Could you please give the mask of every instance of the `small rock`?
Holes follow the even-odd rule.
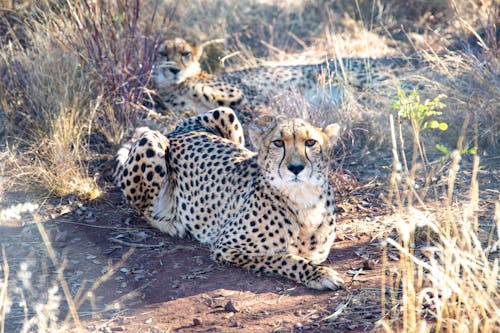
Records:
[[[194,318],[193,321],[193,326],[200,326],[202,323],[201,319],[197,318]]]
[[[134,275],[134,281],[138,282],[139,281],[145,278],[145,275],[141,274],[136,274],[138,275]]]
[[[224,310],[228,312],[234,312],[232,313],[239,312],[239,309],[238,311],[232,301],[228,301],[224,307]]]
[[[142,231],[134,233],[134,238],[138,240],[136,241],[140,241],[144,240],[149,237],[148,233],[144,232],[145,231]]]
[[[372,270],[374,269],[376,265],[376,261],[373,259],[367,259],[363,261],[363,269],[366,270]]]
[[[362,315],[362,318],[365,319],[372,319],[376,317],[375,314],[371,313],[366,313]]]
[[[233,317],[234,316],[234,312],[230,312],[224,316],[222,317],[225,319],[229,319]]]
[[[152,318],[149,318],[145,320],[144,323],[147,324],[151,324],[152,322]]]
[[[295,325],[294,323],[294,328],[297,330],[301,330],[303,329],[303,325],[299,322],[298,321]]]
[[[63,243],[67,241],[68,239],[68,232],[66,231],[61,231],[57,230],[56,234],[54,239],[55,239],[56,242],[60,242]]]

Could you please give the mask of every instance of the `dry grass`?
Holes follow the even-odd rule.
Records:
[[[0,89],[0,98],[5,120],[5,137],[8,144],[18,147],[17,160],[12,163],[16,167],[15,178],[33,180],[54,195],[63,196],[72,193],[84,198],[94,199],[99,196],[100,190],[95,180],[88,172],[88,164],[92,156],[92,136],[97,133],[106,139],[105,145],[109,148],[120,141],[129,126],[148,111],[144,105],[151,97],[148,87],[149,75],[157,34],[152,32],[152,21],[145,20],[139,21],[140,13],[137,2],[128,1],[117,7],[113,5],[98,5],[85,1],[58,6],[43,1],[31,6],[32,16],[27,16],[22,36],[29,41],[29,46],[14,37],[19,35],[13,27],[9,32],[10,39],[0,51],[0,67],[4,84]]]
[[[248,66],[267,60],[281,61],[299,57],[309,61],[329,57],[380,56],[416,53],[427,61],[425,69],[409,68],[405,73],[360,92],[346,85],[342,103],[332,105],[332,100],[324,100],[311,111],[311,106],[299,96],[284,96],[275,103],[292,113],[307,117],[320,125],[339,120],[354,138],[351,145],[354,150],[394,150],[393,174],[388,183],[388,203],[395,206],[394,220],[398,236],[388,240],[387,251],[396,251],[400,258],[394,274],[389,274],[383,286],[388,291],[380,328],[389,331],[489,332],[500,329],[498,254],[500,208],[478,214],[482,193],[477,181],[481,155],[498,154],[500,147],[500,101],[497,25],[498,6],[494,1],[466,0],[430,1],[285,1],[163,1],[158,8],[155,1],[128,1],[109,2],[91,1],[60,2],[56,5],[50,1],[15,1],[8,4],[18,11],[1,18],[0,75],[0,150],[0,191],[27,182],[55,196],[74,194],[87,200],[100,196],[104,181],[90,171],[90,163],[99,156],[112,153],[129,128],[147,114],[153,92],[149,90],[149,73],[159,38],[179,35],[199,41],[221,38],[227,39],[222,55],[240,52],[226,63],[227,67]],[[439,119],[450,125],[447,132],[420,131],[405,122],[400,126],[401,135],[392,135],[388,116],[396,112],[390,108],[400,82],[419,83],[422,100],[446,93],[446,107]],[[437,143],[446,146],[450,152],[477,147],[466,202],[457,197],[456,178],[461,155],[456,152],[445,157],[434,148]],[[0,316],[2,333],[8,304],[9,264],[4,255],[0,294]],[[43,311],[56,311],[60,296],[52,289],[52,301]],[[65,298],[77,308],[82,299],[66,293]],[[27,324],[50,330],[46,322],[33,323],[27,320]],[[409,154],[408,163],[398,168],[404,154]],[[434,177],[443,177],[445,184],[433,184]],[[418,155],[423,146],[429,156]],[[415,247],[425,241],[426,247]]]
[[[500,330],[500,291],[499,287],[500,281],[498,251],[500,223],[498,216],[499,202],[496,203],[495,210],[487,212],[487,217],[480,222],[478,216],[480,198],[477,177],[480,159],[478,155],[474,156],[469,192],[469,201],[456,203],[455,187],[457,174],[461,163],[461,155],[458,150],[453,152],[443,187],[430,189],[437,186],[427,184],[423,187],[417,187],[416,182],[417,168],[432,168],[428,163],[417,167],[415,158],[411,164],[403,167],[410,159],[405,157],[404,145],[396,137],[394,126],[392,131],[394,166],[391,182],[392,186],[389,195],[395,197],[397,214],[388,218],[389,225],[396,227],[396,236],[387,238],[387,244],[384,253],[384,265],[389,273],[387,279],[383,278],[383,318],[380,324],[384,331],[423,332],[494,332]],[[396,250],[399,260],[396,268],[388,264],[389,252]],[[425,195],[433,190],[440,193],[439,198],[431,202],[424,202]],[[420,135],[415,131],[414,136]]]
[[[28,50],[25,54],[15,51],[13,47],[3,55],[4,64],[10,71],[7,75],[12,78],[4,88],[4,95],[16,95],[17,100],[3,99],[8,119],[6,123],[9,134],[18,139],[12,141],[14,145],[25,146],[26,150],[20,152],[17,164],[16,178],[32,179],[55,195],[65,195],[75,192],[83,197],[96,198],[99,192],[96,184],[88,174],[84,161],[89,144],[83,141],[85,135],[89,133],[95,111],[86,109],[92,97],[87,86],[81,79],[82,71],[78,60],[74,54],[68,54],[57,48],[53,48],[40,36],[32,41],[37,53]],[[15,110],[10,109],[10,103],[21,103]],[[42,53],[49,56],[42,57]],[[22,71],[16,69],[23,67]]]

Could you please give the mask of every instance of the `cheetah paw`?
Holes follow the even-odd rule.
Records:
[[[321,290],[328,289],[335,290],[340,289],[344,285],[344,281],[336,271],[328,267],[324,266],[318,266],[314,275],[305,283],[308,287]]]

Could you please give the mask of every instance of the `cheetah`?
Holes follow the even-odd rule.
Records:
[[[332,59],[320,64],[285,66],[260,66],[230,71],[214,75],[208,73],[201,68],[200,63],[204,44],[194,45],[181,38],[166,40],[159,48],[159,55],[152,68],[152,77],[159,99],[160,108],[181,112],[193,111],[200,114],[220,106],[230,107],[236,110],[244,124],[261,115],[272,113],[269,107],[276,98],[288,92],[298,93],[313,104],[326,99],[337,102],[344,94],[341,86],[346,82],[351,86],[361,89],[374,81],[380,81],[390,78],[395,70],[410,63],[414,64],[414,60],[396,57],[371,59],[367,58]]]
[[[339,136],[340,126],[334,123],[321,130],[302,119],[262,115],[249,128],[250,138],[258,152],[252,152],[246,148],[241,124],[232,108],[220,107],[201,115],[194,116],[179,124],[175,130],[166,136],[157,131],[141,128],[139,137],[133,144],[124,146],[117,152],[115,178],[128,202],[140,212],[152,226],[171,236],[192,237],[211,248],[211,259],[222,264],[231,264],[249,270],[282,276],[315,289],[338,289],[344,284],[341,276],[333,269],[321,264],[326,260],[335,238],[336,212],[334,192],[328,180],[328,169],[332,148]]]
[[[257,91],[247,86],[237,77],[221,77],[210,74],[201,69],[200,61],[203,51],[203,45],[193,45],[180,38],[175,38],[164,42],[159,49],[159,56],[152,67],[152,77],[157,94],[157,109],[164,109],[171,110],[184,114],[201,114],[215,108],[223,106],[238,110],[239,117],[246,122],[262,114],[267,113],[266,100],[258,96]]]

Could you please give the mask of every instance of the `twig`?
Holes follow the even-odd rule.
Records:
[[[157,248],[164,247],[165,245],[164,241],[157,244],[145,244],[135,243],[129,242],[114,238],[110,238],[111,241],[117,243],[124,245],[131,246],[129,247],[144,248]]]
[[[139,225],[135,226],[126,226],[122,227],[116,226],[94,225],[88,223],[84,223],[67,221],[61,221],[57,223],[66,224],[79,225],[91,228],[106,229],[112,229],[118,231],[122,231],[139,230],[151,230],[151,228],[146,225],[142,226]]]
[[[78,331],[82,331],[82,326],[78,316],[77,309],[74,301],[71,295],[70,289],[68,283],[63,274],[64,268],[58,260],[55,252],[51,242],[45,228],[42,223],[38,222],[37,221],[36,225],[44,243],[48,254],[53,264],[57,270],[57,278],[62,288],[66,300],[68,304],[69,310],[66,318],[72,317]]]
[[[225,56],[220,58],[219,61],[222,67],[223,66],[224,68],[224,62],[228,59],[232,57],[236,56],[240,54],[240,51],[235,51],[237,52],[234,52]]]
[[[335,312],[321,319],[321,321],[326,321],[332,319],[336,319],[350,303],[352,299],[352,295],[349,295],[349,297],[345,303],[337,307]]]
[[[4,333],[4,328],[5,320],[7,312],[8,282],[9,274],[9,267],[6,254],[5,247],[6,246],[2,245],[3,271],[4,269],[4,280],[3,287],[1,291],[0,297],[1,311],[2,309],[0,320],[1,325],[0,328],[0,333]]]
[[[118,267],[122,266],[125,261],[133,254],[134,250],[135,249],[131,249],[125,253],[118,262],[110,266],[106,273],[102,275],[99,279],[95,281],[92,285],[85,293],[87,295],[94,292],[96,290],[115,273]],[[74,299],[74,304],[76,305],[76,309],[80,308],[84,301],[85,301],[85,297],[83,297],[83,293],[79,290],[77,294],[79,297]],[[68,314],[64,320],[64,324],[70,318]],[[84,288],[82,286],[80,289]]]

